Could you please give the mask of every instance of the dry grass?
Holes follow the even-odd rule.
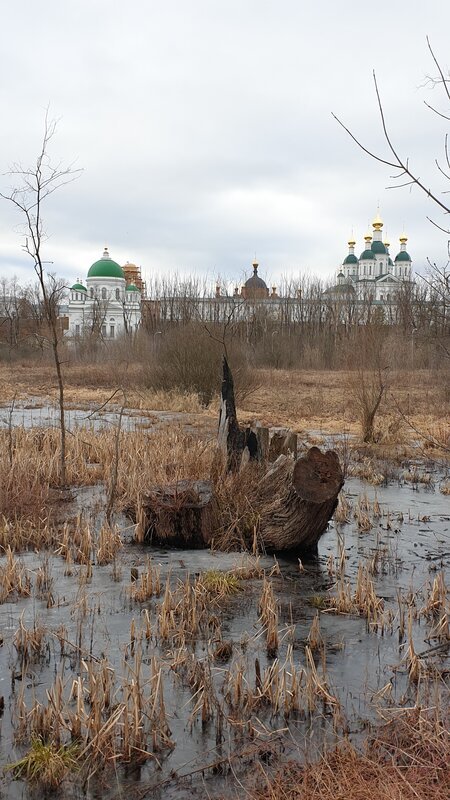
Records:
[[[31,593],[31,581],[23,562],[15,558],[10,547],[7,547],[6,556],[0,565],[0,603],[3,603],[12,598],[23,597],[29,597]]]
[[[142,410],[155,410],[192,413],[205,413],[196,394],[173,391],[153,391],[144,387],[142,381],[142,369],[137,365],[112,367],[110,363],[105,365],[65,365],[65,395],[68,406],[81,408],[94,405],[100,406],[108,400],[115,389],[123,385],[127,387],[127,401],[130,408]],[[32,397],[41,399],[43,403],[56,403],[58,389],[54,369],[51,365],[24,364],[9,366],[0,364],[0,406],[7,408],[15,395],[16,401],[25,401]]]
[[[13,455],[11,467],[7,455],[9,448],[8,431],[0,431],[0,545],[16,548],[27,543],[31,547],[39,546],[39,542],[52,543],[52,535],[45,521],[52,508],[52,503],[58,503],[65,498],[54,488],[60,483],[59,444],[59,432],[54,429],[18,429],[13,432]],[[141,431],[121,432],[116,496],[118,507],[139,505],[139,497],[153,484],[173,483],[178,480],[209,477],[214,451],[213,445],[183,431],[181,427],[174,425],[148,435]],[[71,486],[95,484],[103,480],[109,486],[114,467],[116,434],[114,428],[96,432],[89,430],[78,430],[67,439],[67,479]],[[105,530],[98,557],[105,563],[105,552],[120,547],[119,541],[114,542],[114,532]],[[29,526],[25,532],[18,520],[25,526],[28,519],[38,524],[39,533]]]
[[[272,583],[264,577],[263,580],[262,592],[259,605],[259,610],[261,622],[265,629],[267,654],[269,658],[274,658],[277,654],[279,646],[278,621],[278,605],[274,595]]]
[[[369,739],[363,752],[359,752],[346,740],[334,750],[327,753],[316,763],[310,763],[304,766],[294,762],[285,763],[274,776],[266,775],[258,787],[250,792],[251,800],[442,800],[450,795],[450,739],[448,735],[449,712],[425,711],[413,709],[401,713],[382,727],[373,738]]]
[[[275,370],[257,370],[258,389],[248,397],[238,411],[242,420],[255,418],[268,425],[284,425],[298,431],[311,430],[340,433],[344,430],[355,435],[359,432],[352,401],[347,390],[349,373],[345,371]],[[446,422],[448,398],[442,394],[442,377],[439,373],[428,370],[418,370],[413,372],[393,372],[391,376],[391,391],[388,399],[380,408],[377,419],[380,441],[393,443],[417,437],[397,411],[397,405],[418,430],[428,432],[439,440],[450,442],[450,425]],[[166,410],[198,413],[207,418],[217,414],[217,401],[206,411],[201,406],[195,394],[152,392],[143,388],[141,367],[137,365],[90,365],[68,364],[65,369],[66,399],[68,403],[79,406],[104,403],[115,389],[122,385],[127,385],[127,400],[129,407],[142,410]],[[18,401],[33,396],[52,401],[56,401],[57,387],[53,367],[29,362],[12,366],[0,365],[0,405],[8,406],[15,394]]]
[[[350,433],[359,433],[358,423],[355,417],[352,400],[347,391],[349,373],[344,371],[259,370],[261,388],[247,400],[242,416],[256,417],[266,424],[284,425],[300,431],[305,429],[340,433],[344,430]],[[378,417],[382,440],[396,441],[400,426],[406,437],[414,437],[414,432],[409,430],[393,406],[395,401],[406,415],[419,430],[427,430],[433,425],[443,425],[449,435],[450,426],[443,421],[446,410],[437,381],[437,375],[431,371],[422,371],[393,373],[391,377],[391,395],[389,401],[381,406]]]
[[[141,647],[135,646],[137,639],[133,623],[130,633],[131,659],[123,664],[121,677],[117,676],[114,670],[106,660],[92,661],[82,659],[80,673],[69,688],[58,674],[46,693],[47,701],[42,703],[34,699],[30,706],[26,705],[22,687],[16,698],[15,725],[15,739],[17,743],[39,740],[54,753],[70,741],[74,741],[78,744],[77,759],[80,765],[88,763],[91,776],[98,769],[104,768],[106,762],[127,761],[143,761],[166,748],[172,748],[164,701],[164,686],[162,666],[154,655],[148,669],[143,664]],[[30,777],[25,771],[24,777]]]
[[[6,770],[12,772],[15,778],[24,779],[43,792],[56,790],[69,775],[78,770],[79,766],[78,762],[79,750],[78,746],[74,744],[57,747],[51,744],[45,744],[39,737],[32,741],[30,750],[24,757],[14,763],[7,765]]]

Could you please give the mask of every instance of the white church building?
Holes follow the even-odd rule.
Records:
[[[86,286],[79,280],[70,289],[67,311],[68,321],[68,336],[75,338],[88,334],[95,334],[104,339],[114,339],[126,333],[133,333],[139,327],[141,320],[141,297],[143,285],[140,279],[140,271],[132,264],[127,264],[123,268],[109,256],[108,248],[105,248],[102,257],[91,265],[87,275]],[[134,274],[138,276],[140,287],[130,281]]]
[[[412,260],[406,248],[408,238],[403,232],[399,238],[400,248],[393,261],[389,252],[389,243],[386,238],[383,243],[382,234],[383,223],[378,212],[372,224],[374,233],[369,232],[364,236],[365,246],[359,258],[355,255],[355,248],[356,242],[352,235],[348,242],[349,250],[340,267],[337,279],[338,286],[348,289],[353,288],[358,299],[362,300],[370,296],[375,303],[388,304],[394,301],[396,293],[404,281],[412,282]]]

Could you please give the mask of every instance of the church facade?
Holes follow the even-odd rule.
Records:
[[[236,286],[233,293],[223,292],[218,284],[213,296],[191,297],[177,295],[148,299],[139,268],[127,262],[123,267],[113,260],[105,247],[102,257],[91,266],[87,274],[86,285],[78,280],[70,289],[66,326],[68,335],[74,339],[89,334],[105,340],[111,340],[124,334],[136,332],[144,318],[149,325],[193,319],[222,323],[232,318],[244,321],[257,316],[280,323],[299,318],[300,306],[303,312],[309,301],[302,297],[301,289],[293,296],[281,296],[274,285],[270,289],[258,273],[258,262],[252,263],[253,273],[240,288]],[[412,260],[406,248],[408,239],[404,232],[399,238],[399,250],[392,260],[389,250],[389,242],[382,235],[383,223],[378,212],[372,224],[373,230],[364,236],[364,248],[359,256],[355,255],[356,239],[352,236],[348,242],[349,250],[339,267],[336,284],[323,291],[321,303],[324,315],[330,310],[337,319],[350,309],[353,317],[361,311],[361,321],[367,318],[367,309],[379,307],[387,322],[395,320],[396,301],[400,289],[406,282],[412,286]]]
[[[337,278],[337,287],[342,286],[349,290],[353,289],[358,300],[363,301],[370,297],[376,304],[385,305],[395,302],[395,297],[402,283],[412,281],[412,260],[406,248],[408,239],[404,232],[399,237],[400,246],[398,252],[392,260],[387,239],[383,240],[382,234],[383,222],[378,213],[373,222],[373,233],[368,232],[364,237],[364,248],[358,258],[355,253],[356,242],[352,235],[348,242],[349,251],[342,263]]]
[[[86,286],[79,280],[69,289],[69,300],[66,313],[68,319],[67,334],[76,339],[82,336],[93,335],[105,340],[117,338],[125,333],[132,333],[138,329],[141,321],[141,303],[145,288],[138,268],[133,264],[128,263],[122,267],[112,259],[106,247],[102,257],[92,264],[87,274]]]

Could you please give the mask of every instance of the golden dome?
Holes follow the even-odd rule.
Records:
[[[352,235],[348,241],[348,245],[351,247],[355,246],[356,242],[356,241],[353,235]]]
[[[377,210],[377,214],[372,224],[374,229],[376,230],[380,230],[383,226],[383,222],[380,217],[379,212]]]
[[[401,243],[405,243],[408,241],[408,237],[407,237],[406,233],[403,232],[399,238],[399,240]]]
[[[385,247],[389,247],[390,246],[390,242],[387,239],[387,237],[384,242]]]
[[[369,232],[367,232],[364,237],[364,240],[367,241],[371,241],[372,239],[372,234]]]

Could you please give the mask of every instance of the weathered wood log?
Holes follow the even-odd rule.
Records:
[[[217,521],[217,505],[211,481],[200,481],[182,480],[175,484],[152,487],[142,500],[141,510],[143,515],[144,543],[169,547],[200,549],[209,546]]]
[[[319,539],[325,531],[337,505],[339,492],[344,484],[344,479],[336,451],[321,452],[318,447],[312,447],[303,457],[294,462],[288,456],[281,456],[259,482],[257,493],[257,505],[260,515],[259,538],[266,552],[291,551],[301,553],[316,551]]]
[[[271,462],[275,462],[280,455],[292,455],[294,459],[297,459],[297,438],[298,440],[297,434],[288,428],[271,428],[269,432],[269,445],[268,460]]]
[[[267,552],[291,552],[299,555],[316,552],[318,542],[335,510],[344,480],[338,457],[334,451],[321,452],[317,447],[312,447],[303,457],[295,461],[289,456],[281,455],[263,476],[250,484],[246,496],[248,504],[258,516],[257,536],[260,548]],[[152,487],[142,500],[140,509],[131,515],[139,519],[146,543],[168,547],[189,548],[204,548],[209,546],[217,531],[222,531],[219,547],[228,549],[227,534],[221,525],[219,504],[211,481],[194,481],[184,480],[174,484]],[[259,471],[248,474],[257,476]],[[247,546],[252,546],[253,542],[248,541]],[[236,475],[235,482],[241,479]]]

